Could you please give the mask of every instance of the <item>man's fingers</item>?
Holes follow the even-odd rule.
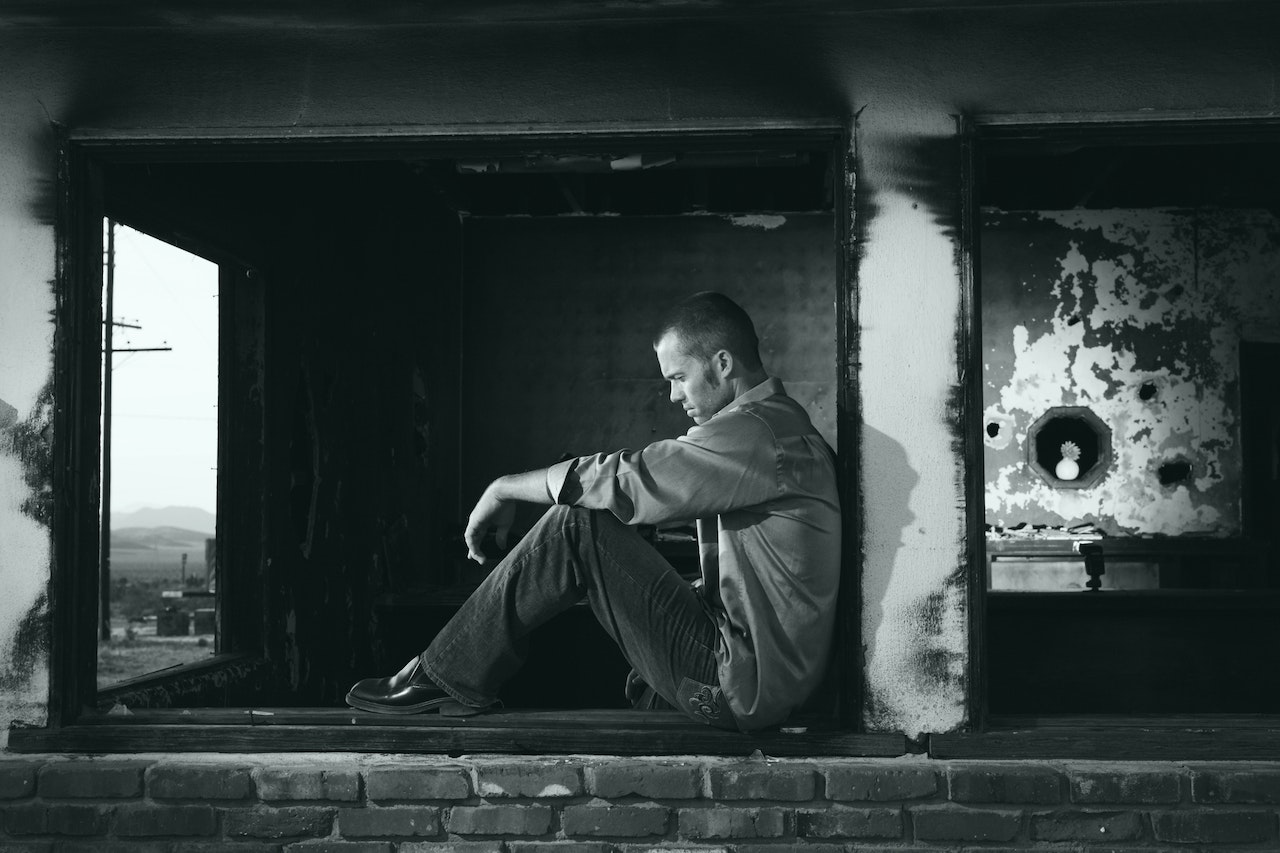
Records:
[[[483,533],[476,525],[472,524],[467,527],[464,533],[464,539],[468,552],[468,558],[482,565],[484,564],[485,558],[480,547],[481,541],[483,537]]]

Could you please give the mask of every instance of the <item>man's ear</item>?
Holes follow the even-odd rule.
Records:
[[[711,361],[714,371],[719,375],[722,380],[730,378],[735,366],[735,361],[733,355],[726,350],[722,349],[713,354]]]

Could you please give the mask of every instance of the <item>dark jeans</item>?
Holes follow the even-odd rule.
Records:
[[[638,675],[666,702],[696,720],[723,728],[737,728],[719,689],[714,651],[718,633],[702,597],[635,531],[607,512],[557,506],[552,507],[479,586],[419,658],[426,673],[455,699],[469,706],[483,707],[495,702],[500,687],[523,663],[527,653],[527,636],[533,629],[584,598]]]

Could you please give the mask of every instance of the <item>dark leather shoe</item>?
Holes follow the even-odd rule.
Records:
[[[480,713],[488,709],[468,706],[459,702],[429,679],[416,657],[392,677],[363,679],[352,687],[346,697],[347,705],[358,709],[377,713],[396,714],[416,714],[434,710],[446,716],[467,716]]]

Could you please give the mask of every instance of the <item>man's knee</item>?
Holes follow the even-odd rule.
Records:
[[[604,525],[621,527],[626,528],[610,511],[593,509],[570,505],[554,505],[546,513],[545,518],[569,524],[589,523],[597,526]]]

